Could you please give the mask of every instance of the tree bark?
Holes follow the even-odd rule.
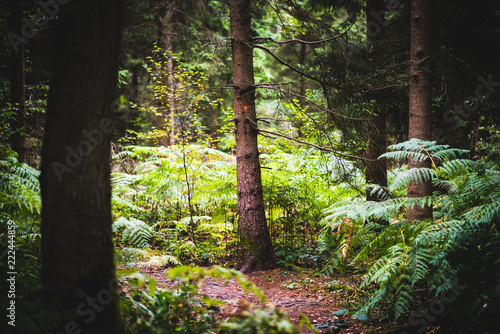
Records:
[[[166,70],[167,74],[167,80],[166,85],[168,88],[169,94],[159,100],[159,103],[162,111],[161,115],[157,116],[158,129],[165,130],[165,125],[168,124],[169,135],[161,136],[158,140],[158,146],[162,146],[175,145],[175,136],[176,132],[175,125],[175,83],[173,77],[173,56],[168,61]],[[162,47],[162,51],[173,51],[172,42],[173,29],[172,27],[174,15],[174,11],[173,4],[161,0],[159,7],[159,43]],[[166,103],[170,106],[168,108],[164,107]]]
[[[11,138],[12,149],[18,154],[18,161],[24,163],[27,161],[27,138],[22,132],[26,131],[25,96],[25,76],[24,53],[24,41],[20,41],[17,46],[16,50],[12,49],[11,54],[10,79],[11,87],[11,100],[12,106],[15,111],[15,120],[13,123],[13,128],[15,131]],[[8,2],[10,9],[10,15],[9,30],[19,36],[23,36],[22,30],[23,4],[23,0],[9,0]]]
[[[53,332],[106,333],[123,333],[119,309],[119,299],[115,273],[112,234],[110,167],[110,141],[113,130],[112,116],[112,104],[117,86],[118,50],[120,42],[123,0],[112,0],[106,1],[88,0],[84,1],[72,1],[60,7],[56,59],[51,83],[42,153],[41,191],[42,195],[42,279],[44,303],[60,316],[71,314],[68,318],[63,318]]]
[[[387,185],[387,160],[383,159],[377,160],[379,156],[386,152],[387,145],[386,142],[386,120],[385,113],[379,109],[375,111],[379,114],[371,114],[367,117],[368,129],[368,142],[366,150],[366,158],[371,160],[366,160],[366,185],[375,184],[385,188]],[[376,194],[371,194],[371,188],[367,188],[366,193],[366,201],[380,201]]]
[[[306,106],[306,97],[307,83],[306,79],[303,75],[300,80],[300,90],[299,105],[301,109],[301,112],[305,112]],[[307,57],[307,51],[308,46],[301,42],[300,49],[300,64],[303,65],[306,63]],[[303,138],[304,136],[302,132],[303,122],[300,120],[294,122],[294,125],[297,129],[297,134],[298,138]]]
[[[251,23],[250,0],[230,0],[230,16],[233,68],[235,128],[237,175],[237,187],[240,241],[240,255],[238,267],[242,272],[248,272],[258,269],[267,269],[272,268],[277,264],[267,225],[263,200],[259,153],[257,143],[256,113],[255,108],[255,92],[253,66],[253,51],[251,47]]]
[[[368,141],[365,154],[367,159],[366,164],[366,185],[375,184],[383,187],[387,186],[387,160],[377,160],[380,155],[386,152],[386,119],[385,112],[382,108],[378,108],[379,103],[376,103],[374,112],[367,117],[367,129]],[[367,0],[367,31],[368,53],[369,55],[375,52],[376,43],[385,27],[385,4],[384,0]],[[370,188],[366,189],[366,201],[376,201],[380,200],[376,194],[372,194]],[[373,58],[369,61],[376,61]]]
[[[411,35],[410,58],[409,99],[409,139],[415,138],[427,141],[432,140],[432,119],[431,102],[432,84],[431,69],[432,46],[431,15],[431,4],[430,0],[413,0],[411,7]],[[407,208],[407,219],[410,221],[432,219],[432,207],[415,205]],[[409,185],[407,189],[407,194],[408,198],[416,198],[432,195],[432,184],[430,180],[426,182]],[[408,160],[408,169],[425,167],[430,169],[431,165],[431,161],[416,162],[412,159]]]
[[[477,154],[477,144],[479,140],[480,127],[481,121],[481,113],[480,111],[476,111],[474,115],[473,121],[473,125],[471,135],[471,142],[470,146],[469,159],[477,160],[476,152]]]

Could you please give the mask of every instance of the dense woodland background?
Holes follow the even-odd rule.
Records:
[[[218,317],[220,302],[198,295],[197,283],[205,276],[233,279],[263,298],[262,293],[242,275],[257,270],[306,268],[316,275],[356,277],[361,283],[345,300],[352,316],[403,332],[496,333],[499,327],[495,318],[500,312],[500,109],[500,3],[492,0],[335,0],[123,1],[3,0],[0,9],[1,48],[0,103],[0,261],[4,272],[16,271],[15,298],[9,297],[10,282],[2,280],[2,308],[16,300],[15,327],[2,320],[8,330],[21,333],[79,332],[86,333],[227,333],[298,333],[282,311],[254,306],[225,319]],[[171,269],[165,274],[178,284],[166,290],[138,269],[142,267]],[[340,327],[318,326],[325,333],[339,333]]]

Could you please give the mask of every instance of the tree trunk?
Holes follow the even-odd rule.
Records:
[[[18,161],[24,163],[27,161],[27,138],[22,132],[26,132],[25,97],[25,77],[24,54],[24,41],[20,40],[16,48],[11,50],[10,82],[11,84],[11,100],[12,106],[15,111],[15,120],[13,123],[13,128],[16,132],[12,135],[11,142],[12,148],[18,155]],[[9,0],[8,2],[10,9],[10,15],[9,30],[19,36],[23,36],[22,30],[23,6],[21,0]]]
[[[385,110],[376,107],[380,103],[376,103],[374,112],[367,117],[367,130],[368,140],[366,152],[366,158],[370,160],[375,160],[377,161],[366,161],[366,185],[375,184],[383,187],[387,186],[387,160],[377,160],[379,156],[386,152],[386,121]],[[385,5],[384,0],[367,0],[367,30],[368,54],[373,53],[376,46],[376,42],[379,38],[385,27]],[[377,195],[371,193],[371,188],[367,188],[366,193],[366,201],[376,201],[380,200]],[[369,61],[376,61],[373,58]]]
[[[175,136],[176,132],[175,127],[175,84],[173,78],[173,57],[170,57],[166,70],[167,74],[167,80],[166,85],[168,88],[168,95],[159,100],[160,106],[163,111],[161,115],[157,116],[158,128],[160,130],[165,130],[165,125],[168,124],[168,135],[162,136],[158,140],[158,145],[161,146],[175,145]],[[159,43],[161,46],[163,51],[172,51],[172,36],[173,34],[172,23],[174,11],[173,4],[161,0],[159,14]],[[164,107],[166,103],[170,106],[168,108]]]
[[[42,279],[44,303],[63,319],[52,332],[107,333],[123,333],[121,321],[114,263],[114,250],[112,238],[110,167],[110,139],[113,131],[112,104],[117,86],[117,65],[121,31],[123,0],[112,0],[106,1],[88,0],[84,1],[72,1],[60,7],[56,59],[51,83],[42,155],[41,191],[42,195]]]
[[[257,143],[257,136],[255,102],[255,92],[253,68],[253,51],[250,45],[251,39],[251,23],[250,0],[230,0],[230,16],[233,68],[235,129],[237,172],[237,187],[240,241],[240,256],[238,267],[242,272],[248,272],[258,269],[267,269],[272,268],[277,264],[267,225],[263,199],[259,155]]]
[[[432,53],[431,30],[431,5],[430,0],[413,0],[411,8],[411,35],[410,58],[409,99],[409,139],[416,138],[427,141],[432,140],[432,130],[431,95],[432,91],[431,62]],[[416,205],[407,209],[407,219],[410,221],[419,220],[432,219],[432,207]],[[416,198],[432,195],[432,185],[431,181],[415,184],[408,186],[407,192],[408,198]],[[430,169],[431,165],[430,159],[419,163],[409,158],[408,165],[408,169],[425,167]]]
[[[301,112],[305,112],[306,106],[306,96],[305,98],[307,88],[306,79],[303,75],[300,81],[300,90],[299,105],[301,109]],[[303,43],[301,43],[300,48],[300,64],[304,65],[307,59],[307,45]],[[294,122],[294,125],[297,129],[297,135],[299,138],[304,137],[303,133],[302,132],[303,122],[300,120]]]
[[[478,111],[474,113],[473,124],[471,135],[471,142],[470,146],[469,159],[471,159],[476,160],[477,158],[476,154],[477,150],[477,144],[479,140],[480,127],[481,121],[481,113],[482,112]]]
[[[384,112],[381,110],[377,110],[378,114],[372,114],[367,117],[368,129],[368,142],[366,150],[366,158],[377,161],[366,161],[366,181],[367,185],[371,184],[378,185],[382,187],[387,187],[387,160],[383,159],[377,160],[379,156],[386,152],[386,136],[385,132],[386,128],[386,118]],[[371,193],[371,188],[367,188],[366,193],[366,201],[378,201],[381,199],[377,197],[377,195]]]

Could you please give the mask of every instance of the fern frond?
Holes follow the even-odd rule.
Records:
[[[393,312],[396,320],[402,316],[408,313],[413,305],[416,298],[416,293],[412,285],[409,284],[407,275],[400,275],[394,283],[397,288],[395,293],[397,297],[394,303]]]
[[[475,171],[478,167],[478,162],[468,159],[453,159],[455,160],[450,160],[443,163],[439,168],[439,172],[440,176],[446,177],[450,177],[462,174],[463,173],[471,173]]]
[[[152,232],[151,227],[144,222],[140,220],[133,218],[127,219],[124,217],[120,217],[113,223],[112,227],[114,232],[121,231],[123,239],[131,242],[132,244],[142,248],[149,248],[149,242],[152,237]]]
[[[391,183],[389,187],[389,191],[393,192],[399,190],[408,186],[408,185],[422,183],[427,181],[431,181],[437,178],[437,174],[435,170],[430,168],[413,168],[403,172],[398,175]]]

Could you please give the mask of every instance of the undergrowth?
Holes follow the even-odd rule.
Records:
[[[416,324],[428,315],[429,303],[437,303],[443,308],[438,317],[432,314],[432,320],[466,331],[482,329],[488,331],[500,306],[500,238],[498,232],[500,208],[500,173],[495,169],[489,169],[481,162],[460,158],[466,151],[451,148],[431,142],[413,140],[389,147],[392,151],[380,157],[401,160],[410,157],[417,160],[431,159],[432,168],[403,169],[392,178],[387,188],[373,188],[372,192],[377,193],[383,202],[366,202],[361,199],[348,200],[336,203],[327,209],[320,241],[320,249],[335,248],[324,270],[331,273],[348,266],[366,266],[367,270],[362,284],[371,294],[357,313],[387,314],[390,318],[398,320],[411,315],[411,323]],[[430,179],[436,190],[431,197],[409,199],[405,197],[407,185]],[[434,212],[434,220],[410,222],[405,219],[406,207],[416,205],[432,205]]]
[[[204,278],[211,277],[218,280],[230,281],[236,281],[247,294],[252,292],[262,303],[267,301],[262,291],[244,277],[242,273],[216,266],[209,269],[195,267],[179,266],[166,272],[167,279],[174,284],[170,287],[161,285],[153,279],[134,270],[127,269],[120,272],[122,283],[129,285],[124,290],[121,300],[121,307],[128,333],[171,333],[175,332],[190,333],[292,333],[297,334],[302,332],[291,323],[286,313],[271,306],[258,306],[246,301],[240,301],[237,307],[228,313],[227,302],[213,299],[198,292],[198,285]],[[306,317],[302,317],[300,326],[313,327]]]

